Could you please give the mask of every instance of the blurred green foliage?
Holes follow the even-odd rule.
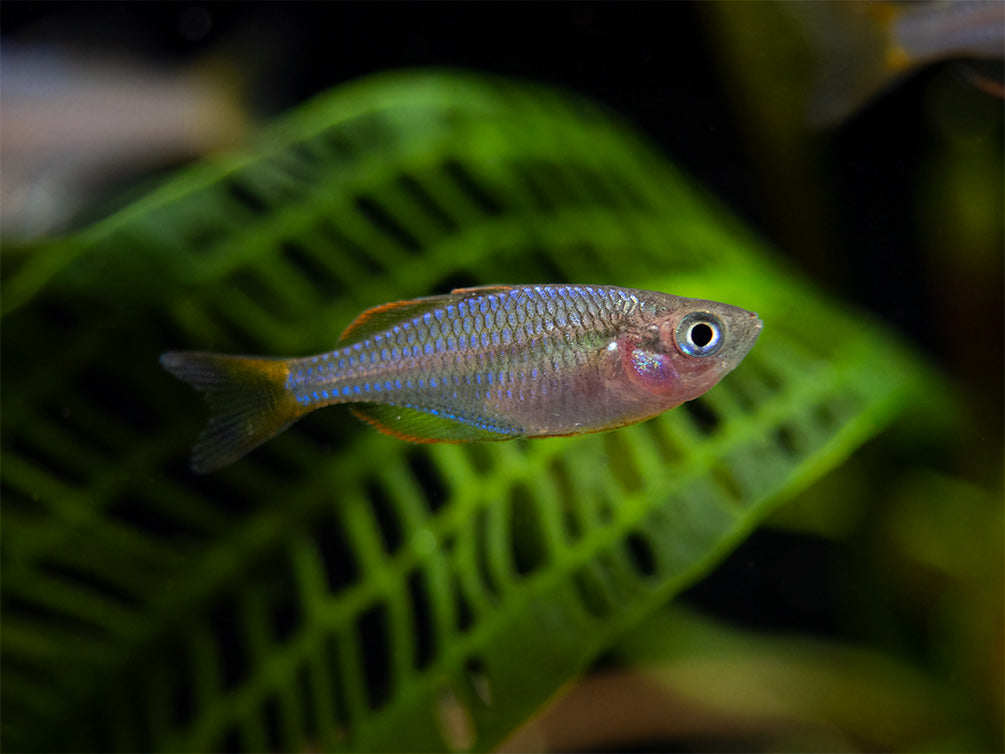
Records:
[[[249,151],[188,168],[112,217],[69,237],[4,252],[3,493],[3,747],[39,750],[484,750],[496,746],[603,651],[652,668],[656,679],[703,708],[775,720],[774,741],[783,740],[788,720],[826,721],[830,737],[798,740],[893,748],[980,745],[994,740],[995,675],[982,660],[1000,630],[1000,573],[989,573],[1001,533],[1001,498],[923,462],[926,454],[960,434],[954,393],[876,321],[812,288],[613,116],[574,96],[508,81],[443,73],[410,73],[368,79],[321,96],[278,122]],[[633,428],[590,437],[466,446],[409,446],[369,431],[338,410],[319,412],[236,465],[208,478],[191,475],[184,459],[205,413],[194,394],[159,370],[156,355],[170,347],[290,355],[330,349],[342,327],[367,306],[475,284],[536,281],[623,284],[721,300],[759,311],[766,330],[742,366],[700,401]],[[927,650],[907,653],[896,624],[863,628],[877,643],[865,649],[751,636],[665,603],[709,570],[766,518],[773,525],[856,542],[883,579],[848,602],[852,620],[882,620],[874,601],[898,595],[894,613],[915,611],[942,621],[941,668]],[[912,420],[881,447],[818,481],[896,416]],[[723,702],[725,662],[750,685],[749,695]],[[773,706],[756,704],[772,683],[788,689]],[[876,714],[882,686],[898,697]],[[890,453],[909,459],[890,474]],[[959,546],[977,536],[990,550]]]

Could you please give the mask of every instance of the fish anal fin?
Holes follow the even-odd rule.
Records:
[[[352,413],[378,430],[384,433],[405,441],[417,443],[434,443],[438,442],[457,443],[514,439],[523,435],[515,432],[497,431],[483,428],[441,415],[406,407],[381,404],[357,404],[350,407]]]

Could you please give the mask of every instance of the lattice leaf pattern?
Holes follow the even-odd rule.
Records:
[[[782,267],[762,246],[617,119],[578,97],[522,83],[442,72],[391,73],[340,88],[301,107],[262,135],[256,147],[184,170],[98,225],[30,250],[4,251],[2,743],[5,749],[142,750],[487,750],[499,742],[623,631],[706,571],[790,492],[829,469],[910,401],[923,373],[888,333],[860,314],[838,307]],[[739,369],[702,400],[626,430],[588,437],[474,445],[411,446],[372,432],[338,408],[316,413],[237,464],[207,478],[190,473],[185,459],[206,412],[196,394],[159,369],[158,352],[182,347],[287,356],[327,350],[354,315],[370,305],[477,284],[534,281],[622,284],[720,300],[759,311],[766,326],[760,341]]]

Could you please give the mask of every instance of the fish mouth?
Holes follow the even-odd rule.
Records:
[[[759,318],[758,313],[747,311],[748,319],[742,322],[745,328],[753,331],[759,333],[763,327],[763,321]]]
[[[763,321],[758,317],[757,313],[749,312],[749,319],[742,321],[743,340],[748,343],[748,350],[756,342],[763,328]]]

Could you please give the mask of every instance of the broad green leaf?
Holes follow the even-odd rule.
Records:
[[[156,190],[85,231],[30,249],[4,251],[3,514],[2,744],[7,749],[222,750],[415,750],[492,748],[620,634],[703,574],[789,494],[824,473],[930,387],[920,367],[881,326],[813,290],[616,118],[575,96],[511,81],[438,72],[388,74],[340,88],[301,107],[267,131],[253,149],[183,170]],[[745,363],[703,399],[643,424],[605,435],[511,443],[413,446],[376,434],[339,409],[318,412],[237,464],[207,478],[191,474],[185,458],[206,412],[196,394],[158,368],[158,352],[179,347],[291,356],[329,349],[344,326],[365,307],[466,285],[536,281],[622,284],[714,299],[759,311],[766,329]]]

